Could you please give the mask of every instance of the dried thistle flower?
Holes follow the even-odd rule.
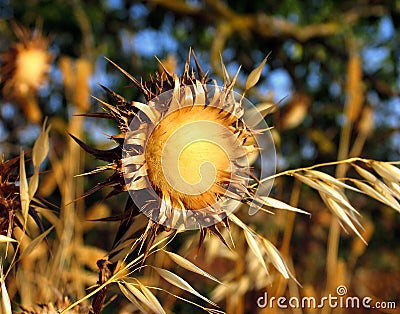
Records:
[[[231,82],[223,65],[226,76],[224,86],[218,86],[215,80],[210,80],[201,67],[193,51],[190,51],[181,77],[169,72],[160,60],[160,66],[163,72],[146,82],[139,81],[111,61],[110,62],[129,78],[145,97],[146,103],[130,101],[107,88],[102,86],[115,102],[115,106],[99,99],[104,107],[105,113],[94,113],[87,116],[106,118],[115,120],[121,133],[111,137],[118,145],[110,150],[99,150],[88,146],[78,139],[73,137],[86,151],[110,164],[91,172],[113,169],[114,173],[104,182],[98,184],[86,193],[86,196],[108,185],[113,188],[109,196],[128,191],[131,195],[114,246],[114,253],[126,247],[123,242],[139,234],[142,241],[149,240],[148,248],[159,231],[183,228],[200,229],[202,242],[207,232],[217,235],[223,243],[227,244],[220,231],[221,226],[228,228],[228,215],[240,203],[250,204],[258,208],[264,205],[265,201],[257,195],[258,184],[252,178],[253,174],[249,162],[249,157],[261,149],[254,139],[264,131],[254,128],[264,118],[258,113],[259,117],[255,115],[256,110],[245,112],[243,95],[235,94],[233,90],[237,76]],[[247,90],[257,83],[266,60],[249,75],[246,84]],[[142,211],[149,219],[141,228],[140,223],[132,224]],[[251,128],[244,119],[247,114],[252,122]],[[197,69],[189,66],[192,55]]]
[[[41,28],[38,25],[35,30],[31,31],[25,27],[14,24],[13,27],[19,42],[13,43],[7,52],[0,57],[2,62],[1,69],[2,75],[0,85],[2,96],[7,100],[16,102],[20,105],[26,116],[32,122],[40,122],[42,115],[36,100],[36,94],[39,88],[46,82],[52,56],[48,51],[49,45],[49,39],[43,36],[41,32]]]

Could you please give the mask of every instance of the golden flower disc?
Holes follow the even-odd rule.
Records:
[[[162,118],[151,134],[146,145],[145,158],[147,162],[147,170],[149,179],[153,186],[171,199],[173,207],[181,207],[182,203],[184,207],[193,210],[201,209],[216,203],[218,193],[221,193],[221,186],[230,180],[230,175],[232,171],[231,161],[242,148],[234,135],[230,126],[236,118],[230,114],[224,113],[219,108],[197,105],[185,107],[176,110]]]

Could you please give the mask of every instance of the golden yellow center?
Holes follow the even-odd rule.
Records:
[[[154,187],[170,200],[174,208],[183,208],[195,210],[211,206],[217,202],[217,196],[223,193],[222,184],[229,182],[231,171],[231,161],[238,144],[230,126],[237,119],[218,108],[196,105],[184,107],[165,116],[157,125],[148,139],[145,150],[145,155],[149,180]]]

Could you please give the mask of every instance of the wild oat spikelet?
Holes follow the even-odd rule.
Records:
[[[39,26],[32,32],[25,27],[14,24],[14,31],[19,41],[12,44],[8,51],[1,56],[1,77],[0,88],[2,96],[9,101],[15,101],[20,105],[28,120],[35,123],[41,121],[42,115],[36,100],[36,94],[38,90],[46,81],[52,57],[48,50],[49,46],[49,39],[43,36]]]
[[[115,120],[121,133],[110,137],[118,144],[114,149],[104,151],[95,149],[74,138],[86,151],[109,164],[95,171],[113,169],[114,173],[104,182],[98,184],[85,194],[87,195],[109,185],[113,189],[109,196],[127,191],[131,194],[114,246],[114,254],[129,245],[123,243],[133,237],[147,240],[151,244],[156,234],[161,231],[173,229],[200,229],[201,243],[208,231],[215,234],[226,244],[220,232],[221,227],[228,227],[228,215],[240,203],[249,204],[256,201],[261,207],[263,202],[256,194],[257,185],[253,179],[253,174],[249,162],[249,156],[260,150],[254,138],[263,131],[251,128],[243,120],[245,113],[243,95],[235,95],[233,89],[237,75],[231,82],[226,78],[224,86],[218,86],[215,80],[210,80],[201,67],[193,51],[190,51],[181,77],[169,72],[160,61],[162,72],[146,82],[139,81],[111,61],[110,62],[129,78],[145,97],[146,103],[130,101],[107,88],[103,87],[115,102],[115,106],[97,99],[104,107],[105,113],[88,114],[88,116],[106,118]],[[251,88],[259,79],[264,62],[250,74],[246,84],[246,89]],[[141,227],[133,223],[143,212],[150,220]],[[195,60],[196,70],[190,66],[191,56]]]

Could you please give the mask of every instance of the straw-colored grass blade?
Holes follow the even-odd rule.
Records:
[[[24,152],[21,149],[20,156],[20,167],[19,171],[20,183],[20,193],[21,207],[24,223],[24,229],[25,229],[27,221],[29,209],[29,195],[28,184],[26,175],[25,166]]]
[[[357,210],[351,205],[344,194],[339,190],[334,188],[334,186],[328,184],[320,180],[314,178],[310,178],[296,173],[292,174],[300,181],[312,188],[313,188],[320,192],[320,195],[324,195],[334,200],[338,203],[345,207],[349,210],[358,214],[359,214]]]
[[[36,192],[38,187],[39,179],[39,173],[35,171],[31,178],[30,179],[28,187],[29,200],[32,200],[34,195]]]
[[[322,195],[321,193],[321,196],[323,199],[325,203],[340,220],[352,229],[355,234],[367,245],[367,243],[355,226],[343,207],[333,199],[331,197]]]
[[[174,262],[183,268],[184,268],[192,272],[199,274],[216,282],[220,284],[222,284],[220,281],[213,276],[209,274],[188,260],[181,256],[177,254],[170,252],[164,250],[163,252],[167,254]]]
[[[138,289],[132,284],[124,282],[118,282],[118,285],[122,293],[127,297],[129,301],[135,305],[141,312],[147,314],[147,312],[141,305],[138,301],[138,300],[144,304],[145,304],[151,309],[155,312],[155,309],[153,309],[153,305],[149,303],[149,302],[139,289]]]
[[[147,300],[148,300],[148,304],[152,304],[151,305],[152,310],[156,313],[166,314],[166,313],[156,297],[155,296],[147,287],[140,282],[138,282],[139,286]]]
[[[50,126],[46,126],[47,119],[44,123],[42,129],[33,147],[32,154],[32,158],[33,164],[35,168],[38,168],[41,163],[43,162],[47,155],[49,150],[49,136]]]
[[[19,258],[19,260],[21,260],[25,258],[27,256],[34,251],[34,250],[45,238],[49,233],[53,230],[54,226],[52,226],[44,232],[30,242],[28,246],[23,250]]]
[[[16,242],[18,242],[14,239],[3,235],[0,235],[0,243]]]
[[[198,292],[186,281],[179,276],[165,269],[160,268],[156,267],[152,266],[158,273],[158,274],[168,282],[173,285],[194,295],[198,297],[212,305],[217,306],[216,304],[202,295]]]
[[[287,279],[291,278],[296,281],[296,283],[300,285],[301,286],[289,269],[287,265],[279,251],[271,242],[264,238],[261,238],[265,250],[267,255],[276,269],[280,272],[285,279]]]
[[[356,185],[362,190],[369,196],[381,202],[385,203],[386,201],[384,197],[373,188],[369,185],[359,180],[353,180],[354,184]]]
[[[267,255],[270,259],[275,268],[280,272],[285,279],[289,279],[291,277],[288,269],[287,266],[278,250],[271,242],[264,238],[262,238],[262,242],[264,246]]]
[[[388,185],[392,192],[395,197],[400,200],[400,184],[393,182],[388,182]]]
[[[296,212],[308,215],[311,215],[308,212],[295,207],[291,206],[288,204],[279,200],[269,197],[265,197],[261,196],[260,198],[266,206],[278,209],[281,209]]]
[[[3,266],[4,265],[0,264],[0,279],[1,285],[0,283],[1,289],[1,313],[4,314],[12,314],[11,302],[10,299],[5,283],[5,278],[3,274]]]
[[[264,260],[262,248],[260,241],[257,241],[255,237],[251,231],[246,228],[247,229],[243,229],[246,241],[248,244],[251,250],[256,257],[260,264],[264,269],[268,274],[268,270],[266,264]]]
[[[344,206],[350,212],[355,213],[360,216],[361,216],[359,212],[351,205],[344,192],[340,189],[334,186],[329,185],[323,182],[319,182],[319,183],[325,190],[329,190],[329,191],[328,195],[333,198],[336,202]]]
[[[352,164],[352,165],[359,175],[363,177],[365,179],[370,182],[374,182],[378,180],[373,174],[359,166],[353,163]]]
[[[247,90],[251,88],[255,85],[256,85],[260,78],[262,71],[263,67],[264,67],[266,62],[268,58],[268,56],[266,56],[259,66],[256,67],[249,75],[246,81],[245,89]]]
[[[393,182],[399,182],[400,180],[400,169],[397,167],[385,162],[373,161],[372,160],[371,165],[376,172],[382,177],[386,180]]]
[[[354,188],[354,187],[347,184],[323,172],[315,170],[309,169],[311,170],[306,170],[306,173],[310,174],[311,176],[319,179],[326,182],[334,185],[341,188],[346,189],[352,190],[359,193],[361,193],[363,192],[358,189]]]
[[[400,205],[393,195],[394,195],[393,191],[381,181],[377,181],[377,182],[371,184],[377,192],[381,194],[382,196],[386,201],[385,203],[389,206],[398,211],[400,211]]]

